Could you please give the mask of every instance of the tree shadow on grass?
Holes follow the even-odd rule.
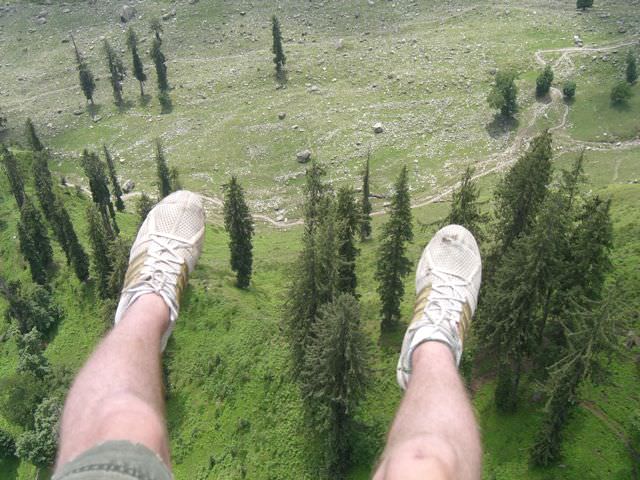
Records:
[[[130,100],[126,100],[121,103],[121,104],[117,106],[119,113],[123,113],[130,109],[134,107],[134,102]]]
[[[148,106],[152,99],[152,96],[148,94],[144,94],[144,95],[139,97],[138,100],[139,105],[143,107],[144,107]]]
[[[629,111],[631,108],[628,102],[626,101],[619,102],[621,101],[617,102],[611,102],[611,107],[615,110],[621,113],[625,113]]]
[[[173,103],[171,99],[168,94],[162,94],[159,96],[159,100],[161,108],[161,114],[170,114],[173,110]]]
[[[15,480],[18,478],[17,473],[19,462],[18,458],[12,457],[14,458],[8,458],[0,459],[0,477],[4,480]]]
[[[485,129],[491,138],[496,139],[509,135],[513,131],[517,130],[519,126],[519,122],[516,118],[499,114],[496,114],[491,122],[485,125]]]
[[[88,105],[87,103],[86,109],[90,116],[93,118],[102,110],[102,105],[97,104],[93,103],[94,104],[89,103]]]

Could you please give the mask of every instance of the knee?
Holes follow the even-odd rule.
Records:
[[[374,480],[407,480],[428,478],[434,480],[454,480],[457,469],[458,460],[456,452],[449,442],[430,434],[423,434],[405,441],[393,447],[384,457]]]
[[[98,422],[104,429],[116,429],[120,431],[143,429],[148,434],[154,436],[163,435],[166,428],[162,412],[157,411],[154,407],[137,395],[129,392],[114,393],[108,397],[103,399],[101,403],[101,408],[98,408]]]

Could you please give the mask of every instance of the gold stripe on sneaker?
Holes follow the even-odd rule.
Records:
[[[471,310],[469,305],[465,302],[463,305],[463,309],[461,313],[461,317],[459,325],[459,334],[461,342],[464,343],[465,332],[467,331],[471,322],[472,316]]]
[[[428,301],[428,298],[431,292],[431,287],[425,287],[418,295],[416,298],[413,317],[411,323],[412,324],[418,321],[422,318],[424,312],[424,308],[425,308]]]
[[[179,304],[182,292],[186,286],[188,279],[188,267],[186,261],[181,264],[181,270],[176,282],[176,300]]]
[[[123,284],[123,291],[127,289],[135,280],[137,280],[141,271],[144,266],[144,262],[147,255],[147,251],[143,250],[130,261],[125,277]]]

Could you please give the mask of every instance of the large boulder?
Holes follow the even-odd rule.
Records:
[[[137,14],[137,10],[133,6],[127,5],[125,5],[121,8],[120,13],[120,21],[124,23],[125,23],[133,19],[134,19]]]
[[[122,191],[126,194],[126,193],[130,193],[135,187],[135,183],[133,180],[129,179],[124,183],[122,187]]]
[[[378,122],[373,125],[373,129],[374,133],[379,134],[384,132],[384,128],[382,123]]]
[[[301,151],[296,154],[297,161],[300,163],[307,163],[311,158],[312,152],[308,149]]]

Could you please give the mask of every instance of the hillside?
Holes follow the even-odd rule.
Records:
[[[409,165],[416,238],[410,248],[410,258],[416,259],[448,208],[449,195],[467,164],[474,165],[487,211],[498,176],[516,160],[533,136],[547,128],[554,132],[555,168],[565,167],[585,148],[589,189],[613,200],[615,275],[628,296],[629,329],[638,334],[640,234],[640,85],[626,107],[612,107],[608,95],[615,81],[622,77],[627,50],[640,51],[640,1],[599,1],[587,12],[576,11],[575,2],[515,1],[269,1],[131,2],[138,14],[129,23],[138,33],[149,80],[142,100],[135,78],[125,79],[125,108],[114,107],[102,50],[102,36],[118,47],[129,70],[120,2],[109,1],[13,2],[0,7],[0,110],[9,120],[1,139],[18,151],[22,170],[29,173],[30,154],[24,153],[23,122],[29,115],[54,156],[53,174],[88,189],[79,161],[83,148],[99,151],[105,143],[115,155],[122,183],[130,179],[136,184],[118,221],[125,236],[133,237],[138,222],[133,201],[143,191],[155,193],[154,138],[162,138],[170,165],[178,167],[183,185],[207,197],[208,223],[204,252],[186,293],[179,323],[166,353],[168,417],[175,476],[179,479],[234,478],[317,478],[319,444],[305,426],[300,395],[289,374],[290,350],[282,334],[282,309],[301,239],[301,195],[305,166],[297,162],[296,153],[310,148],[313,157],[325,163],[331,184],[359,186],[364,158],[371,153],[375,240],[362,244],[357,267],[363,321],[369,339],[375,377],[357,416],[362,428],[356,434],[353,479],[368,478],[400,398],[394,372],[402,334],[380,338],[375,271],[377,241],[390,188],[402,164]],[[484,479],[629,479],[635,474],[626,444],[630,419],[640,409],[638,345],[611,364],[611,375],[604,384],[587,386],[567,432],[562,464],[545,470],[531,470],[527,454],[545,402],[533,400],[540,388],[528,384],[519,413],[507,417],[494,411],[492,371],[476,377],[474,398],[485,445]],[[56,249],[59,269],[52,285],[66,315],[45,352],[51,363],[76,371],[109,325],[92,282],[80,286]],[[225,233],[221,226],[221,185],[235,173],[246,190],[258,227],[254,243],[255,273],[248,292],[234,288]],[[0,273],[7,279],[29,279],[28,267],[17,250],[16,225],[18,215],[5,175],[0,175]],[[510,67],[520,71],[517,122],[504,126],[485,101],[497,69]],[[173,110],[161,115],[152,63],[146,53],[152,39],[148,21],[161,15]],[[289,76],[286,88],[280,88],[272,75],[270,16],[275,13],[281,19]],[[96,108],[87,108],[78,84],[70,31],[97,78]],[[0,379],[14,372],[18,357],[4,321],[0,326]],[[74,188],[60,188],[86,245],[84,210],[89,198]],[[25,462],[0,460],[0,479],[32,479],[36,469]],[[549,99],[534,98],[536,73],[549,62],[557,75]],[[578,84],[575,102],[564,103],[560,89],[569,78]],[[408,318],[412,308],[412,278],[407,278],[402,308]],[[18,431],[0,416],[1,428]],[[374,134],[373,125],[380,122],[384,132]],[[574,35],[579,36],[585,46],[575,46]]]

